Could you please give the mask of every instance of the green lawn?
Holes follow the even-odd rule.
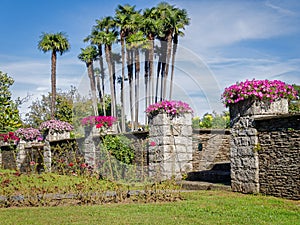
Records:
[[[39,224],[43,225],[48,224],[141,224],[231,224],[254,224],[283,224],[292,225],[300,224],[300,201],[291,201],[272,197],[268,197],[257,195],[244,195],[232,192],[218,191],[199,191],[197,192],[187,192],[182,194],[185,200],[179,202],[138,204],[133,203],[129,204],[114,204],[87,206],[79,206],[24,208],[14,208],[0,209],[0,224],[10,225],[27,224]]]

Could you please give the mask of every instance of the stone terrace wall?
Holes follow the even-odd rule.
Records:
[[[300,199],[300,123],[300,115],[292,115],[288,116],[275,117],[255,119],[255,125],[258,131],[258,140],[259,146],[258,150],[259,166],[259,175],[260,193],[280,197],[292,199]]]
[[[219,129],[194,129],[193,132],[193,161],[192,159],[193,167],[193,171],[197,171],[208,170],[212,169],[213,165],[216,163],[230,163],[230,131],[222,129],[218,130]]]

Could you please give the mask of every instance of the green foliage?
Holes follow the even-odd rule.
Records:
[[[300,85],[298,85],[294,84],[293,86],[296,91],[298,92],[297,97],[297,99],[296,100],[292,100],[289,104],[289,112],[292,113],[300,113]]]
[[[193,118],[192,123],[193,128],[195,129],[204,128],[223,129],[228,128],[230,123],[230,119],[229,112],[226,111],[221,114],[214,112],[212,114],[208,113],[204,114],[204,115],[201,119],[198,117]]]
[[[113,156],[118,160],[126,164],[131,164],[133,163],[134,155],[134,149],[132,145],[132,141],[126,137],[122,135],[112,136],[114,135],[106,135],[103,139],[103,147]]]
[[[83,117],[91,114],[91,103],[87,100],[79,95],[75,87],[71,86],[71,90],[64,92],[60,91],[57,93],[55,119],[58,120],[67,122],[71,124],[75,123],[80,124],[79,120]],[[38,100],[32,102],[32,105],[28,108],[30,108],[30,112],[26,114],[26,120],[25,120],[27,124],[33,127],[38,127],[42,122],[47,121],[51,119],[51,93],[48,93],[48,95],[42,95],[41,100],[37,99]]]
[[[4,133],[9,131],[13,131],[21,126],[22,124],[17,107],[16,103],[11,99],[11,93],[9,89],[12,84],[13,86],[14,80],[6,74],[0,71],[0,133]]]

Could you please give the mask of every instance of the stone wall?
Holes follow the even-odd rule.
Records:
[[[292,199],[300,199],[299,193],[300,179],[299,175],[300,169],[299,155],[300,151],[300,115],[291,115],[287,114],[287,100],[280,100],[278,101],[266,104],[263,102],[254,101],[252,106],[248,101],[242,106],[242,102],[232,106],[231,113],[231,122],[232,126],[231,133],[231,148],[230,152],[231,162],[231,185],[233,191],[245,193],[259,193]]]
[[[194,129],[193,132],[193,158],[192,162],[193,166],[193,171],[211,170],[213,166],[217,163],[230,163],[230,131],[222,129]]]
[[[260,193],[280,197],[292,199],[300,199],[300,115],[290,115],[288,116],[274,117],[255,119],[255,125],[258,131],[258,140],[259,146],[258,150],[259,166],[259,173]]]

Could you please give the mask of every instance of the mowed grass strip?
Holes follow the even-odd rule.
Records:
[[[13,225],[39,224],[43,225],[48,224],[126,224],[225,224],[281,224],[292,225],[300,224],[300,202],[258,195],[245,195],[237,193],[221,191],[197,191],[193,192],[187,192],[182,194],[185,200],[177,202],[169,203],[127,204],[114,204],[87,206],[57,207],[21,208],[14,208],[0,209],[0,224]]]

